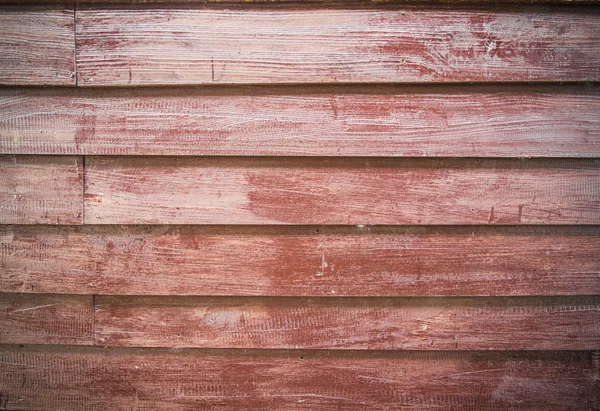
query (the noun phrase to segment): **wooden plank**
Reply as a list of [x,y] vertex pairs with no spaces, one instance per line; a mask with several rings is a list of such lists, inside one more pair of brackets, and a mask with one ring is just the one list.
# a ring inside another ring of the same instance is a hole
[[0,224],[82,224],[83,182],[82,157],[36,156],[20,156],[8,155],[0,157],[0,174],[2,178],[0,182]]
[[460,409],[472,408],[490,410],[518,408],[536,410],[581,408],[594,410],[600,403],[600,394],[597,388],[598,352],[532,352],[528,353],[494,352],[338,352],[257,350],[253,351],[225,350],[103,349],[91,347],[58,347],[4,347],[0,354],[3,405],[8,409],[31,410],[111,410],[152,409],[171,410],[194,409],[229,410],[299,409],[346,410],[417,408]]
[[[424,5],[438,5],[442,2],[446,8],[453,5],[466,6],[480,5],[517,4],[556,4],[579,5],[597,5],[599,0],[423,0],[419,1],[415,0],[292,0],[178,0],[177,4],[192,4],[237,6],[252,4],[267,4],[271,6],[288,6],[291,4],[313,6],[325,5],[330,6],[374,6],[400,5],[412,7],[421,7]],[[161,4],[168,4],[173,3],[168,0],[77,0],[77,4],[146,4],[150,3]],[[73,0],[37,0],[35,4],[73,4]],[[32,0],[0,0],[0,4],[30,4]]]
[[86,169],[85,222],[91,224],[409,224],[596,224],[600,222],[600,161],[596,160],[398,159],[257,158],[89,157]]
[[439,10],[291,9],[243,9],[217,10],[201,8],[160,8],[156,7],[102,8],[82,6],[76,15],[78,84],[87,85],[243,84],[254,83],[351,83],[525,81],[600,81],[600,20],[595,13],[570,13],[559,9],[552,11],[519,10],[507,12]]
[[462,86],[458,87],[374,87],[307,87],[168,89],[54,89],[9,88],[0,89],[0,152],[14,154],[183,155],[330,156],[537,157],[600,157],[600,93],[597,87]]
[[[419,1],[415,0],[292,0],[187,0],[179,0],[178,3],[224,4],[229,5],[256,3],[266,3],[270,5],[280,5],[298,4],[353,5],[413,5],[416,7],[431,4],[433,5],[443,3],[447,8],[453,4],[466,5],[489,4],[502,4],[506,3],[511,4],[564,4],[573,5],[577,4],[596,5],[599,0],[423,0]],[[102,3],[106,4],[117,3],[168,3],[168,0],[79,0],[78,3]],[[61,0],[42,0],[45,1],[63,1]],[[27,0],[17,0],[18,2]]]
[[502,298],[301,298],[245,298],[223,297],[219,298],[100,296],[96,298],[95,339],[97,344],[110,346],[293,349],[425,350],[600,350],[600,297],[545,298],[540,297]]
[[80,227],[0,226],[0,291],[19,292],[148,295],[389,296],[506,296],[533,295],[600,295],[600,228],[591,226],[561,227],[327,227],[87,226]]
[[0,344],[68,344],[93,345],[93,313],[92,296],[53,295],[11,294],[0,294]]
[[3,6],[0,10],[0,74],[0,84],[9,85],[75,85],[75,44],[74,11],[73,6],[52,6],[40,7],[29,5],[27,6]]

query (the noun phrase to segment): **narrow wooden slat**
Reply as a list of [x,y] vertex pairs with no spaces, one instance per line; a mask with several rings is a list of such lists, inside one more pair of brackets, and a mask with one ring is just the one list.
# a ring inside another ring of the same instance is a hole
[[600,227],[364,227],[308,227],[88,226],[80,227],[0,226],[0,290],[15,292],[151,295],[388,296],[506,296],[531,295],[600,295]]
[[407,299],[365,298],[236,298],[232,297],[210,298],[98,296],[96,300],[95,342],[108,346],[291,349],[433,350],[600,350],[600,297],[540,298],[411,298]]
[[171,410],[194,409],[229,410],[299,409],[348,410],[416,408],[461,409],[519,409],[538,410],[578,408],[595,409],[600,403],[600,395],[597,389],[598,354],[587,352],[540,352],[522,353],[500,352],[350,352],[346,353],[260,350],[256,351],[223,350],[103,349],[88,347],[4,347],[0,354],[0,379],[3,383],[3,403],[6,408],[24,410],[111,410],[152,409]]
[[247,158],[89,157],[86,169],[85,222],[92,224],[405,224],[596,224],[600,222],[600,160],[505,160],[357,159]]
[[0,152],[16,154],[189,155],[322,156],[354,156],[563,157],[600,157],[600,93],[593,87],[462,87],[385,87],[309,87],[221,89],[30,89],[0,88]]
[[19,156],[7,155],[0,158],[0,224],[82,224],[83,184],[83,170],[81,157],[27,156]]
[[[425,5],[436,5],[443,3],[447,8],[453,4],[463,6],[467,5],[508,4],[556,4],[579,5],[597,5],[599,0],[419,0],[308,0],[177,0],[177,4],[195,3],[205,5],[217,5],[236,6],[250,4],[256,4],[281,5],[286,6],[291,4],[296,5],[316,5],[339,6],[369,6],[396,5],[413,6],[417,7]],[[173,4],[168,0],[77,0],[77,4],[143,4],[154,3],[158,5]],[[73,0],[37,0],[35,4],[73,4]],[[31,4],[33,0],[0,0],[0,4]]]
[[600,20],[595,13],[570,13],[562,11],[536,11],[520,10],[509,12],[434,10],[410,10],[268,9],[217,10],[198,8],[112,8],[82,7],[76,16],[78,83],[82,85],[128,85],[277,83],[454,82],[506,81],[600,81]]
[[93,345],[93,319],[92,296],[39,295],[25,294],[0,294],[0,344],[68,344]]
[[74,13],[73,6],[62,6],[58,5],[45,7],[27,6],[3,6],[0,11],[0,84],[17,85],[75,85],[75,44]]

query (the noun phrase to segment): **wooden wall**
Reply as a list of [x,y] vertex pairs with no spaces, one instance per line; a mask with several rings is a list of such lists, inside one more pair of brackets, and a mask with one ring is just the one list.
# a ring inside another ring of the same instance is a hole
[[600,49],[600,10],[596,1],[460,0],[438,2],[325,0],[321,1],[125,1],[28,1],[0,4],[0,410],[86,410],[313,409],[317,410],[482,409],[600,409]]

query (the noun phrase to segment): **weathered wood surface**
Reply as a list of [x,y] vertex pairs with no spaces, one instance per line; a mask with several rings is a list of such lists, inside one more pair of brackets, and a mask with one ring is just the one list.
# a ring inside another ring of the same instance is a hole
[[277,351],[126,349],[104,349],[85,347],[6,347],[0,354],[0,380],[4,381],[3,400],[6,408],[25,410],[104,410],[159,409],[163,410],[204,409],[230,410],[299,409],[337,410],[396,409],[400,407],[454,409],[533,409],[538,410],[578,408],[595,409],[600,401],[597,385],[598,353],[568,351],[519,353],[503,352],[353,352]]
[[83,169],[81,157],[40,156],[22,156],[6,155],[0,157],[0,224],[82,224],[83,184]]
[[171,89],[0,89],[0,153],[21,154],[184,155],[333,156],[550,157],[599,157],[600,152],[600,94],[596,87],[463,86],[459,87],[308,87]]
[[241,298],[227,297],[215,298],[98,296],[96,300],[95,339],[97,344],[111,346],[292,349],[432,350],[600,350],[600,297],[573,297],[563,298],[532,297],[510,298],[300,298]]
[[382,296],[503,296],[536,295],[600,295],[600,228],[591,226],[555,227],[324,227],[90,226],[78,227],[0,226],[1,257],[0,264],[0,292],[72,293],[126,295]]
[[414,408],[463,409],[526,409],[539,410],[576,408],[595,409],[600,402],[597,378],[599,368],[598,353],[565,351],[520,353],[504,352],[337,352],[252,350],[248,351],[226,350],[105,349],[88,347],[15,347],[7,346],[0,353],[3,406],[9,409],[30,410],[122,410],[243,409],[247,410],[286,409],[352,410]]
[[9,85],[75,85],[75,46],[74,13],[73,6],[52,6],[40,7],[30,5],[26,6],[1,6],[0,15],[0,84]]
[[254,158],[144,157],[88,157],[86,165],[85,222],[91,224],[394,224],[596,224],[600,222],[600,161],[596,160],[402,159]]
[[[93,319],[92,296],[41,295],[23,294],[8,294],[0,293],[0,344],[70,344],[93,345]],[[5,382],[0,379],[0,387]]]
[[[0,12],[0,83],[11,87],[0,88],[0,155],[0,176],[0,408],[17,410],[348,409],[596,409],[600,407],[600,159],[600,100],[597,86],[545,84],[465,84],[493,82],[600,82],[600,21],[596,8],[515,9],[471,6],[461,0],[421,9],[401,0],[391,7],[353,0],[313,0],[314,8],[272,3],[251,8],[234,2],[217,5],[83,5],[97,0],[82,0],[75,17],[73,6],[1,6]],[[214,85],[258,84],[255,87],[137,88],[141,85]],[[31,85],[75,85],[75,76],[83,86],[132,86],[120,88],[27,88]]]
[[229,9],[136,7],[104,8],[82,6],[77,13],[77,76],[79,85],[132,85],[285,83],[460,82],[509,81],[600,81],[600,20],[595,12],[535,11],[522,10],[507,12],[436,10],[294,9]]
[[[320,6],[320,5],[341,7],[346,6],[354,7],[358,6],[377,7],[399,5],[411,7],[436,6],[443,3],[444,7],[459,6],[482,6],[506,4],[514,5],[519,4],[544,4],[557,5],[562,4],[575,6],[584,5],[596,6],[600,0],[177,0],[176,4],[194,4],[226,6],[230,7],[235,6],[255,4],[274,6],[304,5],[309,6]],[[167,6],[174,3],[168,0],[77,0],[76,4],[148,4],[153,3],[157,6]],[[73,4],[73,0],[37,0],[35,4]],[[31,4],[33,0],[0,0],[0,4]]]

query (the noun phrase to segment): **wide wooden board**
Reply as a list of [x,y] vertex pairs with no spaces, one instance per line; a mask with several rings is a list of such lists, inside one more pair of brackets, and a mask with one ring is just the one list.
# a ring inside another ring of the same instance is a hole
[[75,45],[74,12],[73,6],[61,5],[40,7],[29,5],[27,6],[3,6],[0,11],[0,84],[7,85],[75,85]]
[[83,166],[81,157],[39,156],[23,156],[5,155],[0,157],[0,224],[81,224],[83,219],[82,211],[83,197]]
[[591,226],[559,227],[338,227],[112,226],[58,227],[40,226],[0,226],[0,290],[7,292],[70,293],[133,295],[376,296],[457,296],[600,295],[600,228]]
[[540,410],[577,408],[594,409],[600,402],[597,386],[598,354],[588,352],[539,352],[523,353],[501,352],[334,352],[253,350],[249,351],[223,350],[106,349],[87,347],[3,347],[0,354],[3,407],[16,410],[179,410],[203,409],[220,410],[243,409],[247,410],[288,409],[350,410],[416,408],[460,409],[473,408],[485,410],[510,409]]
[[549,298],[545,297],[507,298],[314,298],[239,298],[229,297],[214,298],[98,296],[96,300],[95,339],[97,344],[111,346],[293,349],[429,350],[600,350],[600,297]]
[[600,94],[595,87],[460,86],[406,87],[316,87],[306,87],[169,89],[52,89],[10,88],[0,89],[0,152],[14,154],[187,155],[275,156],[411,156],[458,157],[599,157],[600,152]]
[[[93,313],[92,296],[13,294],[8,294],[0,293],[0,344],[66,344],[93,345]],[[1,379],[0,386],[5,382]]]
[[78,85],[244,84],[255,83],[353,83],[529,81],[600,81],[600,20],[594,12],[566,12],[559,9],[546,11],[516,10],[508,12],[439,10],[308,9],[228,9],[140,7],[105,8],[82,6],[76,14]]
[[600,223],[600,160],[588,160],[394,159],[262,158],[136,157],[88,157],[86,165],[85,222],[91,224],[396,224],[594,224]]

